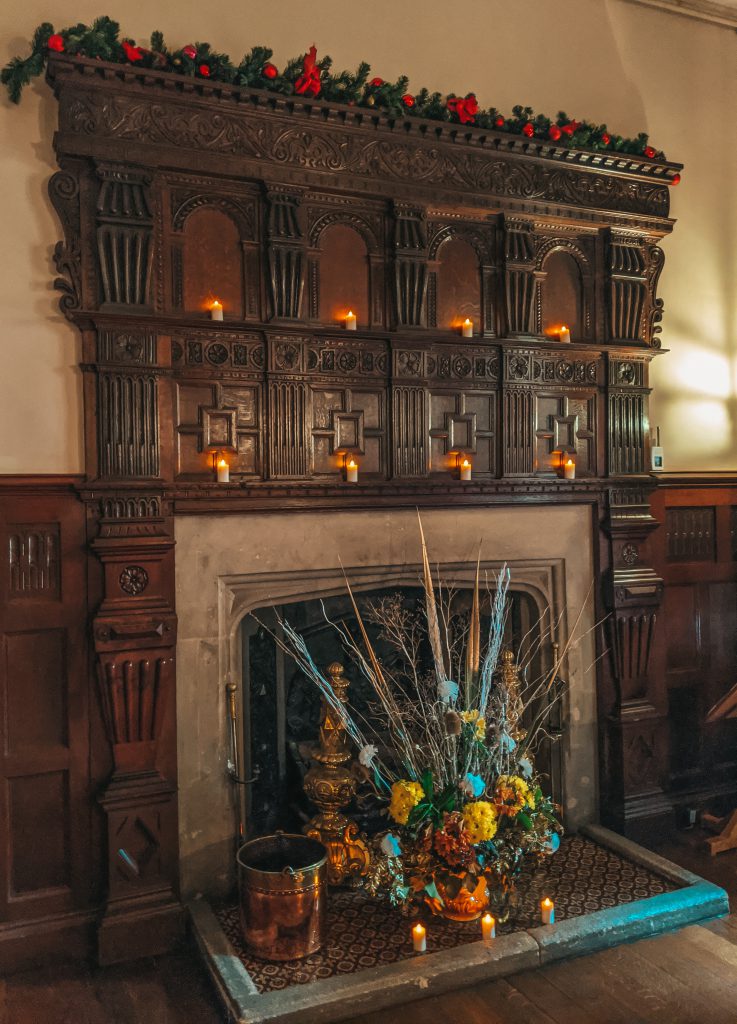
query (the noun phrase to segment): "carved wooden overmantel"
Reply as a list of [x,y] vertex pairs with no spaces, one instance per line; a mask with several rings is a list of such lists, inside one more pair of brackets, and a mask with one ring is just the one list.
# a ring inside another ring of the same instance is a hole
[[[603,816],[626,831],[669,811],[662,794],[664,701],[651,674],[649,655],[662,583],[648,566],[649,504],[648,364],[659,349],[661,238],[670,231],[669,184],[679,167],[625,154],[591,153],[448,123],[392,120],[365,110],[59,55],[49,60],[48,77],[59,100],[58,170],[49,189],[65,233],[55,252],[62,309],[83,334],[89,542],[104,575],[104,594],[93,624],[101,706],[114,759],[114,774],[101,799],[110,832],[108,908],[99,937],[103,960],[164,948],[177,929],[174,732],[175,640],[173,515],[210,512],[244,514],[254,510],[569,502],[589,504],[599,525],[600,611],[607,614],[609,658],[599,670]],[[458,452],[473,458],[473,481],[462,485],[453,473]],[[340,467],[347,451],[359,460],[359,485],[345,484]],[[231,483],[218,486],[212,470],[216,450],[230,461]],[[562,456],[576,459],[576,482],[559,478]],[[216,296],[226,307],[223,322],[210,321],[207,305]],[[358,315],[358,331],[346,332],[341,321],[350,306]],[[474,338],[463,340],[457,327],[467,315],[474,321]],[[572,342],[557,341],[555,325],[570,324]]]

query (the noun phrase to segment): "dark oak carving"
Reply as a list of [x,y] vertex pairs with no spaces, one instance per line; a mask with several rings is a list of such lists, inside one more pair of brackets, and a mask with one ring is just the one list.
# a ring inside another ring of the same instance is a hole
[[[176,865],[176,749],[172,717],[175,692],[174,515],[206,512],[569,502],[592,504],[601,523],[599,611],[610,613],[612,658],[600,671],[604,814],[619,827],[662,814],[663,708],[653,680],[652,647],[661,588],[650,559],[648,370],[657,349],[662,305],[655,292],[663,258],[658,242],[670,231],[668,185],[677,167],[625,155],[584,153],[459,125],[392,120],[366,110],[215,84],[178,78],[59,55],[49,61],[48,74],[61,104],[56,147],[61,166],[49,187],[65,233],[56,255],[64,311],[82,331],[88,478],[81,490],[99,584],[92,626],[100,706],[114,769],[101,798],[108,829],[107,903],[99,940],[104,960],[163,949],[179,925],[173,888]],[[19,541],[13,550],[14,580],[29,581],[51,547],[36,546],[32,564]],[[225,293],[224,322],[211,321],[206,309],[215,266]],[[359,485],[347,487],[339,468],[348,451],[360,460]],[[358,331],[342,330],[338,306],[357,297]],[[452,473],[458,452],[473,457],[473,479],[462,486]],[[230,461],[230,484],[217,485],[212,462],[217,451]],[[575,328],[570,345],[545,333],[564,316]],[[563,455],[575,455],[578,479],[569,483],[558,476]],[[475,336],[462,339],[457,322],[471,312]]]

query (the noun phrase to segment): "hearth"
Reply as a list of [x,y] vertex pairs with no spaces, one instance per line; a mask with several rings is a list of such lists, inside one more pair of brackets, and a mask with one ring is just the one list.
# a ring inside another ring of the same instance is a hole
[[[272,643],[266,627],[274,626],[273,605],[310,636],[310,647],[325,664],[343,657],[337,637],[326,623],[322,606],[331,617],[346,615],[344,570],[360,599],[399,591],[407,603],[416,600],[421,567],[416,512],[412,510],[254,515],[241,519],[210,516],[177,520],[178,662],[178,724],[180,780],[180,851],[184,892],[225,895],[234,885],[234,856],[241,820],[247,837],[278,827],[301,827],[312,811],[300,792],[307,744],[316,738],[319,698]],[[595,704],[592,577],[592,554],[587,510],[575,506],[550,509],[437,509],[422,513],[430,554],[446,582],[462,593],[472,588],[480,542],[482,571],[492,577],[506,561],[512,576],[508,640],[521,657],[537,648],[532,672],[551,667],[554,642],[563,646],[580,613],[576,633],[583,638],[569,650],[563,671],[568,689],[555,725],[561,739],[541,756],[555,797],[563,803],[569,830],[594,819],[597,813]],[[229,679],[237,683],[243,774],[257,780],[246,787],[234,786],[226,770],[230,754],[225,686]],[[349,663],[345,665],[357,688],[355,699],[361,704],[360,682]],[[371,807],[359,818],[362,824],[370,824]]]

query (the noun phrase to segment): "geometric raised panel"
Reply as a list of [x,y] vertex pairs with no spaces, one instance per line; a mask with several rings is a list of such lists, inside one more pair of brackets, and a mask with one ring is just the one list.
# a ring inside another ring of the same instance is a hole
[[445,391],[430,391],[429,396],[429,436],[430,468],[433,473],[448,473],[450,468],[449,455],[461,452],[473,455],[473,476],[489,476],[495,473],[494,436],[496,394],[487,392],[468,392],[457,394]]
[[383,440],[385,435],[384,395],[382,390],[360,390],[348,387],[313,387],[311,391],[312,401],[312,471],[318,475],[333,475],[337,474],[336,452],[350,450],[361,456],[360,465],[361,474],[384,474]]
[[236,424],[237,410],[230,408],[215,409],[211,408],[201,409],[203,425],[203,445],[205,449],[215,448],[220,449],[236,449]]
[[576,460],[576,474],[581,476],[596,474],[595,458],[596,454],[595,437],[596,394],[568,394],[535,392],[536,451],[535,466],[536,472],[551,473],[557,468],[553,459],[553,452],[573,454]]
[[34,524],[9,524],[7,547],[9,576],[8,599],[31,598],[58,599],[60,589],[60,537],[59,524],[38,523]]

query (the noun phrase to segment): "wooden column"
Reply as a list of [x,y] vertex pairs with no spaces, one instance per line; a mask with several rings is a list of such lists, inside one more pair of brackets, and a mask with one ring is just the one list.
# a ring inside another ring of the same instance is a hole
[[654,671],[653,649],[663,591],[663,581],[650,565],[649,537],[658,525],[649,508],[650,481],[640,481],[635,485],[611,488],[608,498],[608,513],[604,526],[609,541],[611,566],[604,577],[604,603],[607,614],[604,626],[613,699],[600,708],[602,773],[602,817],[606,824],[635,839],[672,825],[673,808],[664,791],[667,781],[667,702],[663,682]]

